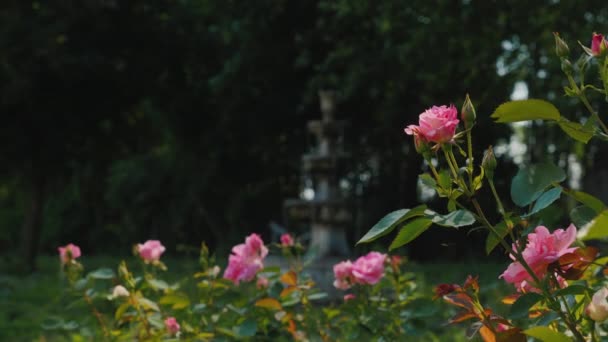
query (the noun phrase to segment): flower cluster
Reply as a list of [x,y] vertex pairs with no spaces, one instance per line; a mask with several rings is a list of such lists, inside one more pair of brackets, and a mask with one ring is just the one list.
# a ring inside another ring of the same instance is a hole
[[[528,235],[528,242],[525,248],[522,252],[522,256],[534,273],[538,279],[543,279],[547,273],[549,265],[557,261],[563,256],[575,251],[578,247],[569,247],[575,240],[577,231],[575,225],[570,225],[566,230],[558,229],[552,234],[545,226],[536,226],[535,232]],[[521,263],[514,260],[500,277],[505,279],[508,282],[514,284],[518,291],[523,292],[540,292],[538,285]],[[565,285],[565,280],[560,275],[556,274],[555,276],[561,288]],[[519,246],[513,245],[513,251],[517,252]],[[515,260],[515,256],[511,255],[511,259]]]
[[263,262],[268,253],[268,249],[261,238],[258,234],[251,234],[246,239],[245,243],[234,246],[232,250],[232,254],[229,257],[229,263],[224,273],[224,278],[228,279],[238,285],[240,281],[251,281],[256,275],[256,273],[264,267]]
[[384,254],[377,252],[371,252],[366,255],[360,257],[353,263],[349,260],[338,263],[333,267],[335,279],[334,284],[336,288],[344,290],[349,289],[352,285],[357,284],[372,285],[378,283],[384,275],[384,266],[387,256]]

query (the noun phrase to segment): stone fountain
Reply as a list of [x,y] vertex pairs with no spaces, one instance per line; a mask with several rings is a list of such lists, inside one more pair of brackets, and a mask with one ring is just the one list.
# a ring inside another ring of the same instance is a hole
[[329,291],[333,280],[332,264],[348,258],[350,251],[345,232],[352,222],[352,215],[349,209],[349,203],[343,196],[339,186],[341,172],[348,155],[344,151],[342,144],[346,122],[342,120],[335,120],[335,91],[319,91],[321,119],[309,121],[307,129],[314,138],[314,147],[310,153],[303,155],[302,160],[302,175],[305,185],[301,198],[295,199],[289,199],[284,202],[285,215],[288,227],[299,224],[304,224],[310,227],[310,242],[308,248],[312,262],[308,267],[312,276],[322,288]]

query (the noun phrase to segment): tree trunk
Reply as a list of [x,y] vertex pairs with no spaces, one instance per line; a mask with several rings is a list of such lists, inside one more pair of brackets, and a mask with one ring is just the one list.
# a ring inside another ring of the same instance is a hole
[[33,175],[30,187],[30,197],[27,206],[24,220],[22,228],[22,244],[21,248],[22,256],[22,261],[27,272],[35,271],[36,267],[36,259],[38,252],[41,230],[45,199],[45,175]]

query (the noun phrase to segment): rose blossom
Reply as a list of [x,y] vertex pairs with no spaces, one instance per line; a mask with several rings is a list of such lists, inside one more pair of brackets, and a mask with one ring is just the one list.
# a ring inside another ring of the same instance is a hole
[[164,252],[166,250],[159,240],[149,240],[142,244],[137,244],[137,250],[140,256],[146,263],[158,261],[160,257]]
[[249,281],[254,278],[258,270],[263,269],[263,260],[268,253],[268,251],[259,235],[255,234],[252,234],[246,238],[245,244],[240,244],[233,247],[232,253],[229,257],[229,263],[224,273],[224,278],[231,280],[237,285],[238,285],[240,281]]
[[585,311],[588,316],[595,321],[602,322],[608,319],[608,288],[604,287],[596,292],[593,296],[591,301],[587,307]]
[[180,330],[180,326],[176,319],[173,317],[168,317],[168,318],[164,320],[165,326],[170,335],[174,335],[178,333]]
[[379,282],[384,275],[384,263],[386,259],[387,255],[377,252],[371,252],[366,255],[358,258],[352,267],[352,273],[357,283],[374,285]]
[[[576,227],[571,224],[566,230],[558,229],[551,233],[545,226],[538,226],[533,233],[528,234],[528,242],[522,253],[523,258],[533,271],[538,278],[543,278],[546,274],[548,265],[556,261],[562,256],[575,251],[578,247],[568,247],[576,240]],[[506,282],[514,284],[520,292],[540,291],[535,286],[533,278],[518,261],[513,261],[499,278],[504,278]],[[558,276],[558,282],[560,287],[565,285],[565,280]],[[516,260],[512,254],[511,259]],[[512,250],[516,250],[515,244]]]
[[605,39],[603,35],[601,34],[594,33],[592,39],[591,46],[591,50],[593,55],[596,56],[600,55],[607,47],[608,44]]
[[352,300],[356,298],[356,295],[354,294],[346,294],[343,298],[344,301],[346,302],[350,300]]
[[353,265],[350,260],[346,260],[348,261],[343,261],[333,266],[334,275],[335,277],[334,286],[339,289],[345,290],[351,287],[354,282],[353,274],[352,273],[352,269]]
[[452,141],[457,126],[459,122],[457,109],[452,104],[450,107],[444,106],[434,106],[419,115],[419,126],[414,125],[410,125],[405,129],[405,133],[409,135],[414,135],[418,142],[423,137],[422,141],[429,141],[437,143],[446,143]]
[[294,240],[292,236],[290,234],[286,233],[284,234],[282,234],[280,238],[281,244],[283,247],[287,247],[295,245],[294,244]]
[[58,247],[58,249],[61,261],[64,264],[81,256],[81,251],[79,247],[71,243],[63,247]]

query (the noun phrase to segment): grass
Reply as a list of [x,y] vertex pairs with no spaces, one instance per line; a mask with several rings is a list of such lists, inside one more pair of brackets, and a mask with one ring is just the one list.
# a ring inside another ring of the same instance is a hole
[[[41,328],[49,318],[60,316],[65,319],[85,323],[89,326],[97,327],[87,306],[83,305],[65,308],[59,305],[62,300],[61,281],[59,275],[59,268],[56,257],[41,257],[39,261],[39,271],[26,276],[10,275],[5,272],[0,273],[0,341],[59,341],[66,340]],[[505,314],[507,308],[498,301],[512,290],[502,281],[497,278],[504,268],[506,264],[484,263],[469,261],[460,263],[429,263],[423,264],[409,263],[407,269],[416,274],[417,284],[425,295],[432,296],[434,287],[441,283],[457,283],[462,284],[468,274],[479,275],[482,302],[500,314]],[[180,279],[197,270],[197,258],[179,259],[163,258],[171,271],[165,277],[168,281]],[[88,257],[82,259],[87,271],[103,266],[115,268],[120,260],[114,257]],[[465,341],[464,331],[467,327],[463,324],[449,329],[440,337],[440,341]],[[6,268],[5,265],[0,265],[0,269]]]

